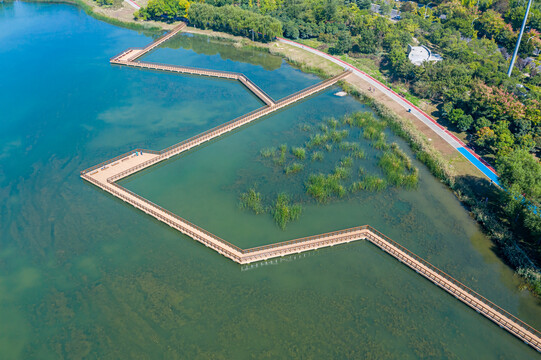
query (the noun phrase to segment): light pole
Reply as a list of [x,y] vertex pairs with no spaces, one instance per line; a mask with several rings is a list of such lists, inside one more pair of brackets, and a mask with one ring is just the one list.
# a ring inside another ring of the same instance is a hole
[[434,3],[430,2],[429,3],[425,5],[424,19],[426,19],[426,17],[428,5],[433,4]]
[[532,1],[533,0],[529,0],[527,6],[524,18],[522,24],[521,28],[517,41],[512,59],[507,73],[508,77],[510,77],[512,72],[513,67],[517,56],[520,44],[527,20]]

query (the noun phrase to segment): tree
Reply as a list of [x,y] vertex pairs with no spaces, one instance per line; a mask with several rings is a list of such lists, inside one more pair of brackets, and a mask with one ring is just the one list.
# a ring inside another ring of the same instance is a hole
[[459,130],[464,131],[468,131],[473,123],[473,119],[471,115],[466,115],[462,109],[452,109],[448,115],[448,117],[449,121],[457,126]]
[[538,238],[541,236],[541,218],[539,202],[541,198],[541,164],[527,150],[517,149],[504,156],[499,158],[497,162],[497,167],[500,177],[500,182],[503,184],[507,191],[504,201],[512,206],[516,211],[517,207],[521,212],[524,226],[530,231],[532,235]]
[[359,35],[354,40],[353,51],[368,54],[376,52],[377,49],[376,36],[372,30],[368,28],[363,28],[359,31]]
[[495,143],[497,139],[496,135],[494,131],[488,127],[484,127],[480,129],[479,129],[476,134],[477,138],[475,142],[477,145],[483,148],[490,149]]
[[188,16],[192,24],[198,27],[205,28],[211,28],[215,30],[229,32],[235,35],[250,36],[253,34],[259,39],[269,40],[282,35],[282,24],[279,20],[237,7],[229,5],[217,7],[203,3],[194,3],[189,7]]
[[336,44],[328,50],[332,54],[342,54],[349,51],[352,48],[353,44],[352,38],[349,32],[345,31],[342,31],[338,36],[338,40]]
[[499,158],[497,162],[497,169],[500,176],[500,181],[505,187],[512,188],[512,187],[520,193],[532,199],[541,199],[541,165],[538,160],[533,157],[527,150],[518,149],[511,152],[507,155]]
[[479,131],[481,129],[485,127],[490,127],[491,123],[489,120],[484,117],[480,117],[475,120],[473,127],[475,131]]

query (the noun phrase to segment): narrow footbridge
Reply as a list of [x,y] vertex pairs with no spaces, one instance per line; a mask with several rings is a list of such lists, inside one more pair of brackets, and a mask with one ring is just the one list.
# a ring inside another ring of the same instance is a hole
[[140,58],[180,32],[186,27],[186,23],[182,23],[171,31],[144,48],[131,48],[126,50],[114,57],[110,59],[110,63],[114,64],[153,70],[164,71],[193,75],[214,77],[239,81],[241,83],[263,102],[269,106],[274,105],[275,101],[269,95],[242,73],[205,69],[176,65],[163,64],[141,61],[136,60]]
[[367,240],[473,309],[537,350],[541,353],[541,333],[444,272],[368,225],[247,249],[242,249],[119,185],[118,181],[137,172],[219,137],[238,128],[328,88],[349,75],[351,71],[346,71],[341,74],[286,97],[276,102],[255,84],[242,74],[134,61],[182,30],[187,25],[183,24],[143,49],[129,49],[111,59],[110,63],[156,70],[233,79],[241,82],[264,102],[266,106],[160,151],[137,149],[121,155],[85,170],[80,175],[85,180],[197,241],[239,264],[247,264],[361,240]]

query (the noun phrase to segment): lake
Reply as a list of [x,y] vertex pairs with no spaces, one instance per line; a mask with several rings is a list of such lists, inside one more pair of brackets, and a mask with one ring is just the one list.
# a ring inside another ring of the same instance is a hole
[[[64,4],[0,3],[0,110],[0,300],[0,359],[114,358],[247,359],[303,358],[312,359],[375,358],[406,359],[429,358],[529,359],[538,357],[538,353],[372,245],[363,241],[242,267],[80,179],[79,171],[137,147],[159,150],[262,106],[261,102],[237,82],[110,66],[108,59],[129,47],[142,46],[153,40],[149,35],[96,21],[77,8]],[[379,193],[362,193],[320,205],[306,196],[303,178],[320,167],[306,159],[306,169],[291,177],[260,159],[260,149],[287,143],[289,147],[302,145],[309,135],[300,128],[367,108],[350,97],[336,97],[334,87],[299,104],[262,119],[238,131],[123,181],[123,185],[240,246],[251,246],[364,224],[374,227],[532,325],[541,329],[541,305],[526,291],[519,290],[513,272],[492,253],[490,243],[454,196],[415,159],[412,163],[419,168],[419,186],[412,190],[391,188]],[[180,35],[143,58],[147,60],[242,72],[276,99],[320,81],[314,75],[302,73],[275,56],[253,49],[237,49],[200,36]],[[284,191],[303,204],[303,215],[283,231],[276,226],[269,215],[256,215],[238,209],[238,195],[255,184],[266,197]],[[377,153],[359,139],[368,156],[355,164],[370,169]],[[411,150],[390,132],[386,135],[411,156]]]

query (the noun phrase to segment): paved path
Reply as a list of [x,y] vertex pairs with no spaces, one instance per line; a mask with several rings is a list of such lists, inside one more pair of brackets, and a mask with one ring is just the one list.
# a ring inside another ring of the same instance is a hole
[[491,166],[472,150],[466,146],[463,142],[438,123],[437,121],[413,104],[382,83],[350,64],[340,59],[305,45],[283,38],[277,38],[280,42],[300,48],[330,61],[341,66],[345,69],[351,69],[354,75],[369,83],[372,86],[377,89],[407,110],[411,108],[411,113],[429,127],[439,136],[454,148],[476,167],[486,176],[495,183],[499,185],[497,173]]
[[137,10],[139,10],[141,7],[136,3],[134,2],[136,1],[130,0],[125,0],[130,6]]

